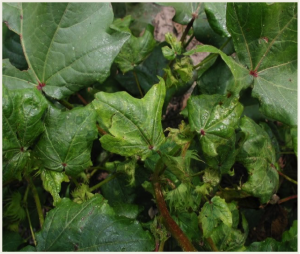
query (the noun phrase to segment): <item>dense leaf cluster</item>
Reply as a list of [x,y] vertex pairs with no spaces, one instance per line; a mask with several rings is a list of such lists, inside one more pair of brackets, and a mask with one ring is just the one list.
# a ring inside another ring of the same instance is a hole
[[[297,251],[297,116],[297,3],[187,3],[3,3],[3,62],[2,67],[3,163],[3,251],[9,251],[220,251]],[[165,41],[157,42],[152,21],[164,6],[174,7],[173,21],[184,26],[181,37],[171,33],[165,33]],[[172,116],[168,106],[173,99],[187,92],[193,90],[186,106]],[[210,53],[202,62],[194,64],[191,59],[192,54]],[[186,49],[192,40],[198,43],[190,50]]]

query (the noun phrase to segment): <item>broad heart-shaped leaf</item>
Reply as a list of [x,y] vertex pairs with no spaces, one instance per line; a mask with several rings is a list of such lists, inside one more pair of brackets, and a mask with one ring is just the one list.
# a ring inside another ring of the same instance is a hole
[[112,6],[108,3],[21,3],[21,40],[26,58],[30,69],[34,73],[36,85],[41,84],[45,84],[43,91],[51,97],[59,99],[67,96],[97,81],[103,82],[109,75],[111,65],[119,52],[125,41],[129,38],[129,34],[117,32],[110,36],[106,31],[113,20]]
[[241,63],[247,66],[254,76],[254,85],[253,96],[259,99],[261,103],[261,109],[264,114],[269,117],[290,125],[297,125],[297,3],[274,3],[270,4],[264,3],[228,3],[227,8],[227,27],[232,36],[236,51]]
[[245,139],[240,151],[236,159],[244,165],[247,169],[249,175],[247,182],[242,185],[242,190],[260,199],[261,203],[265,203],[270,200],[272,196],[277,190],[279,182],[279,177],[276,168],[276,155],[269,136],[263,129],[252,120],[248,117],[244,116],[241,120],[240,126],[245,136]]
[[232,214],[229,208],[224,199],[222,199],[218,196],[214,196],[211,200],[210,202],[206,202],[201,210],[200,214],[199,215],[199,221],[202,225],[203,233],[204,237],[210,237],[216,226],[221,222],[222,222],[229,227],[232,227]]
[[61,189],[61,184],[63,181],[68,182],[69,182],[69,178],[67,176],[64,172],[60,172],[49,170],[42,169],[41,176],[41,178],[43,182],[43,186],[46,191],[50,192],[52,196],[54,201],[53,203],[54,207],[61,199],[59,193]]
[[205,7],[205,11],[207,16],[207,19],[210,25],[215,32],[224,37],[229,37],[231,36],[227,30],[226,25],[226,11],[227,3],[225,2],[220,3],[206,2],[208,3],[204,3]]
[[177,2],[165,2],[167,3],[158,2],[159,5],[174,7],[176,13],[174,17],[173,16],[173,21],[183,25],[187,25],[191,20],[193,17],[193,15],[198,15],[200,11],[200,8],[201,4],[196,2],[185,2],[187,3],[181,2],[183,3]]
[[112,94],[100,92],[95,95],[95,99],[92,103],[99,117],[99,125],[110,133],[101,137],[100,141],[105,150],[125,156],[131,156],[136,155],[140,156],[143,160],[151,154],[152,150],[157,151],[165,139],[162,128],[161,121],[162,110],[165,94],[165,85],[163,80],[161,77],[159,84],[154,85],[142,99],[135,99],[125,92],[121,92]]
[[3,145],[2,149],[3,155],[3,181],[7,180],[10,178],[15,178],[20,179],[21,173],[24,169],[25,164],[27,163],[30,155],[29,150],[30,148],[38,137],[44,130],[42,120],[43,115],[47,107],[47,102],[38,90],[26,89],[18,90],[13,92],[8,90],[4,84],[3,89],[3,98],[2,102],[3,116]]
[[291,228],[283,233],[282,240],[279,242],[272,238],[267,238],[266,240],[259,242],[255,242],[251,244],[251,245],[247,247],[246,251],[261,252],[265,251],[272,252],[277,251],[286,252],[288,251],[293,252],[297,252],[297,244],[298,240],[297,227],[297,220],[295,220]]
[[97,139],[96,116],[94,109],[93,111],[89,105],[83,108],[75,108],[67,112],[63,112],[53,107],[49,107],[48,110],[45,121],[45,131],[35,148],[36,156],[46,170],[52,170],[60,172],[65,170],[66,174],[75,176],[81,172],[86,168],[92,165],[90,158],[90,154],[93,140]]
[[119,216],[113,210],[107,203],[101,195],[96,194],[93,198],[81,204],[77,204],[66,198],[62,199],[56,208],[51,210],[47,215],[41,231],[36,235],[37,245],[37,251],[114,251],[125,251],[129,252],[138,251],[154,251],[155,245],[153,238],[149,232],[143,230],[139,222],[125,217]]
[[3,43],[2,54],[3,52],[2,59],[9,58],[10,62],[16,67],[23,70],[28,68],[28,67],[23,51],[20,41],[20,36],[17,34],[11,31],[3,24],[2,28],[7,31],[2,33],[6,35],[3,35]]
[[138,65],[140,63],[151,53],[155,46],[156,42],[154,39],[152,29],[148,26],[144,33],[141,37],[136,37],[132,35],[128,41],[126,41],[123,47],[120,52],[117,56],[115,60],[115,61],[118,65],[123,74],[129,71],[134,69],[134,66]]
[[233,134],[243,110],[243,106],[238,102],[237,98],[232,97],[228,98],[222,95],[201,95],[199,96],[191,96],[187,103],[189,122],[192,130],[198,133],[203,152],[212,157],[217,156],[217,149],[221,144],[225,144],[227,141]]
[[12,2],[10,3],[3,3],[2,6],[2,11],[3,17],[2,15],[2,20],[8,27],[11,30],[18,34],[20,34],[20,28],[21,10],[21,3]]

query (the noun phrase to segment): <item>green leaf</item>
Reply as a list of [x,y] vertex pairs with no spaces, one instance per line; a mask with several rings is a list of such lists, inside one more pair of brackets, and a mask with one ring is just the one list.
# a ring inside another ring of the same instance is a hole
[[247,238],[249,229],[248,228],[248,224],[243,214],[242,213],[241,224],[242,231],[238,229],[239,220],[239,212],[235,203],[230,203],[226,205],[229,207],[229,208],[232,214],[232,218],[233,222],[232,227],[230,227],[226,224],[222,223],[215,228],[212,233],[211,238],[219,251],[241,251],[245,249],[244,245],[246,238]]
[[266,116],[290,125],[297,125],[297,3],[274,3],[270,4],[264,3],[228,3],[227,8],[227,27],[232,36],[236,51],[241,63],[246,66],[252,71],[254,87],[252,95],[260,100],[261,106],[261,110]]
[[253,251],[258,252],[267,251],[271,252],[278,251],[297,251],[297,221],[298,220],[294,221],[292,226],[289,230],[284,232],[282,237],[282,241],[280,242],[272,238],[267,238],[266,240],[259,242],[255,242],[251,244],[251,245],[247,247],[247,251]]
[[30,68],[26,71],[21,71],[12,65],[8,59],[4,59],[2,65],[2,81],[5,86],[10,90],[17,90],[27,88],[35,88],[36,90],[37,86],[36,80],[33,72]]
[[203,154],[205,163],[211,168],[218,171],[221,175],[226,174],[230,174],[231,176],[232,172],[230,170],[235,162],[235,159],[237,152],[235,148],[235,143],[236,137],[237,136],[233,135],[232,136],[225,144],[219,146],[217,149],[218,156],[212,157],[206,155],[205,153]]
[[106,31],[113,20],[113,13],[110,3],[22,3],[21,5],[21,34],[23,49],[30,68],[34,74],[36,81],[36,85],[41,84],[45,84],[42,88],[45,93],[50,96],[59,99],[67,96],[97,81],[103,82],[109,75],[109,69],[124,43],[128,39],[129,34],[117,32],[110,36]]
[[2,8],[3,6],[3,14],[2,19],[4,23],[8,26],[8,28],[18,34],[20,34],[20,28],[21,10],[21,3],[16,3],[10,2],[12,3],[3,3]]
[[[168,6],[170,6],[174,8],[176,13],[174,17],[173,16],[173,21],[180,24],[185,25],[187,25],[193,17],[194,16],[199,14],[200,8],[200,4],[195,2],[188,2],[184,3],[176,2],[168,2],[166,3],[158,2],[159,5]],[[199,6],[199,10],[198,8]]]
[[74,197],[73,201],[79,204],[81,204],[90,199],[94,196],[94,194],[90,192],[90,190],[89,186],[85,184],[81,184],[80,186],[75,189],[72,193],[73,199]]
[[65,173],[63,172],[59,172],[48,170],[43,169],[41,173],[41,178],[43,182],[43,186],[46,191],[50,192],[54,200],[53,205],[56,206],[61,199],[59,193],[61,189],[61,184],[64,180],[64,182],[69,182],[69,180]]
[[191,142],[194,137],[194,133],[190,130],[190,126],[188,125],[182,120],[180,124],[178,125],[178,129],[168,127],[164,132],[169,131],[168,135],[168,139],[170,139],[173,141],[178,145],[182,146],[186,144],[187,143]]
[[199,218],[199,223],[203,224],[202,225],[204,238],[205,237],[210,237],[215,228],[221,222],[222,222],[229,227],[232,227],[232,214],[228,206],[224,200],[217,196],[214,196],[211,200],[210,202],[206,202],[201,210],[201,211],[198,218]]
[[3,98],[2,102],[3,114],[3,145],[2,149],[3,155],[3,168],[4,172],[3,179],[5,181],[12,178],[21,179],[21,174],[24,169],[26,163],[28,162],[30,154],[29,150],[39,136],[44,130],[42,122],[42,118],[47,106],[47,102],[38,90],[25,89],[13,91],[10,91],[3,85]]
[[2,251],[6,252],[11,251],[17,251],[19,246],[23,243],[24,240],[22,238],[19,234],[19,233],[9,231],[5,230],[3,232],[3,242]]
[[263,129],[252,120],[244,116],[241,120],[241,129],[245,136],[245,140],[237,157],[237,161],[242,163],[247,169],[249,175],[247,182],[242,185],[242,190],[260,199],[261,203],[265,203],[270,200],[273,194],[277,192],[279,181],[279,177],[276,168],[276,155],[269,136]]
[[122,92],[111,94],[101,92],[96,94],[95,99],[92,104],[100,117],[99,123],[102,128],[109,131],[110,134],[104,135],[100,140],[103,148],[111,152],[126,156],[131,156],[136,155],[140,156],[143,160],[150,155],[151,155],[153,149],[154,151],[158,150],[160,145],[164,142],[165,138],[162,130],[161,121],[162,108],[165,95],[165,87],[163,79],[160,78],[159,84],[153,86],[145,96],[143,99],[135,99],[125,92]]
[[[155,84],[159,82],[158,76],[163,76],[164,74],[163,68],[165,68],[168,62],[164,57],[162,53],[162,47],[166,45],[166,43],[161,43],[154,48],[152,52],[146,60],[137,66],[134,67],[134,71],[135,71],[139,82],[144,94],[147,93],[150,88]],[[126,90],[130,92],[130,94],[140,96],[137,86],[135,78],[132,71],[130,71],[124,75],[120,72],[115,78]]]
[[130,29],[129,28],[129,27],[133,20],[131,16],[132,15],[129,15],[123,18],[119,18],[114,20],[114,21],[110,26],[110,28],[118,31],[122,31],[131,33]]
[[190,178],[190,174],[189,167],[191,159],[197,160],[200,161],[199,157],[196,151],[194,151],[188,150],[185,155],[184,157],[180,156],[176,157],[163,153],[162,155],[162,159],[165,164],[172,173],[182,182],[188,183],[191,179]]
[[[224,61],[219,58],[218,58],[214,64],[208,70],[203,73],[197,83],[198,87],[201,92],[201,93],[208,94],[219,94],[226,95],[232,92],[228,89],[233,86],[234,80],[233,76],[230,70]],[[218,75],[215,74],[217,73]]]
[[126,42],[125,43],[120,52],[117,56],[115,60],[123,74],[129,71],[134,69],[134,66],[138,65],[140,63],[151,53],[155,46],[156,42],[153,37],[153,33],[147,26],[147,28],[144,33],[141,37],[136,37],[132,35],[131,35],[130,39]]
[[117,172],[119,172],[127,175],[128,181],[130,186],[136,185],[135,184],[135,171],[137,164],[137,160],[136,158],[132,158],[127,160],[123,162],[122,162],[117,165]]
[[218,155],[217,150],[218,146],[226,143],[229,138],[233,135],[241,114],[243,110],[243,106],[238,102],[237,98],[227,98],[226,96],[218,95],[201,95],[199,96],[191,96],[187,103],[189,122],[192,130],[197,132],[199,134],[199,138],[203,152],[209,156],[213,157]]
[[36,251],[36,247],[29,245],[26,246],[19,251],[21,252],[35,252]]
[[235,59],[235,56],[227,56],[225,53],[218,49],[212,46],[206,45],[201,45],[203,46],[198,46],[194,49],[183,54],[186,55],[190,55],[201,52],[207,52],[220,54],[220,55],[223,60],[227,65],[231,71],[234,77],[234,82],[230,82],[228,86],[227,90],[231,92],[233,95],[238,96],[241,90],[245,89],[250,86],[253,81],[253,76],[249,75],[249,70],[242,65],[242,64],[237,61],[239,59]]
[[117,215],[122,216],[129,218],[130,219],[136,219],[138,215],[143,209],[141,206],[135,204],[119,203],[111,208],[115,209],[114,210]]
[[13,65],[19,69],[23,70],[28,68],[28,67],[23,51],[20,41],[20,36],[17,34],[11,31],[3,24],[2,28],[4,29],[2,30],[7,30],[5,35],[3,37],[2,59],[8,58],[12,64]]
[[162,52],[165,58],[169,60],[173,60],[177,57],[176,56],[181,54],[181,42],[177,40],[176,36],[175,35],[170,33],[166,33],[165,35],[165,39],[167,43],[172,47],[170,48],[167,46],[166,46],[162,48]]
[[46,117],[44,127],[45,125],[45,131],[38,143],[35,149],[36,155],[45,169],[48,170],[52,170],[60,172],[65,170],[66,174],[74,176],[78,174],[88,167],[92,165],[90,158],[91,149],[93,140],[97,139],[96,116],[94,109],[93,111],[89,105],[83,108],[75,108],[66,112],[62,112],[53,107],[49,107]]
[[197,216],[195,212],[190,213],[186,212],[184,212],[174,215],[171,216],[178,225],[191,241],[199,241],[200,235],[201,235],[200,230],[198,224],[198,220]]
[[36,236],[38,244],[37,251],[126,251],[131,252],[136,251],[152,251],[155,246],[152,235],[142,229],[141,225],[137,221],[123,217],[118,216],[102,197],[96,194],[93,198],[79,205],[66,198],[62,199],[58,206],[47,214],[42,230]]
[[215,32],[223,37],[229,37],[231,36],[227,30],[226,25],[226,10],[227,4],[226,2],[218,3],[209,2],[205,3],[205,10],[209,24]]

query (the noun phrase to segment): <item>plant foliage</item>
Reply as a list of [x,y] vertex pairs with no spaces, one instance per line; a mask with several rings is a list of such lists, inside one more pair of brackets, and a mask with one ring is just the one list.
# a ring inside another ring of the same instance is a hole
[[[2,95],[3,136],[2,156],[3,174],[3,251],[181,251],[297,251],[297,3],[291,3],[107,3],[3,3],[3,32]],[[179,33],[165,32],[165,40],[159,42],[157,38],[161,10],[174,10],[173,22],[184,29]],[[194,54],[206,54],[201,63],[191,59]],[[172,102],[180,101],[176,110],[172,110]],[[190,97],[183,102],[183,94]]]

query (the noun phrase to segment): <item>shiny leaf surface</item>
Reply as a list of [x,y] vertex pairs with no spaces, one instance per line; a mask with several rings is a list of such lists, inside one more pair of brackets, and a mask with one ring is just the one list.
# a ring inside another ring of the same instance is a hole
[[62,112],[53,107],[49,107],[46,116],[44,127],[45,127],[45,131],[38,143],[35,149],[36,155],[46,170],[52,170],[60,172],[65,171],[67,175],[76,175],[83,171],[86,168],[92,165],[90,158],[90,154],[93,140],[97,139],[96,115],[89,105],[84,108],[74,108],[72,111]]
[[93,198],[79,205],[66,198],[61,201],[57,207],[48,213],[43,228],[36,236],[38,244],[37,251],[125,251],[150,251],[154,249],[154,242],[152,236],[147,232],[143,230],[141,226],[137,221],[117,215],[107,203],[102,196],[96,194]]
[[156,151],[165,139],[163,133],[161,122],[162,107],[163,105],[165,94],[165,88],[164,81],[161,79],[159,84],[153,86],[148,92],[143,99],[135,99],[125,92],[121,92],[113,94],[109,94],[101,92],[95,95],[96,99],[93,101],[93,105],[101,119],[99,123],[102,128],[109,131],[110,134],[104,135],[100,140],[104,149],[125,156],[139,155],[143,160],[152,153],[152,150]]

